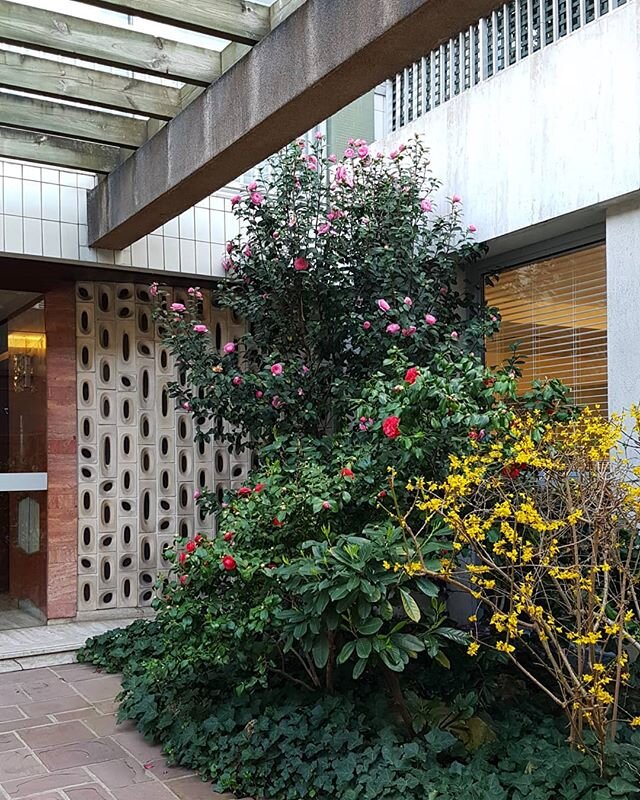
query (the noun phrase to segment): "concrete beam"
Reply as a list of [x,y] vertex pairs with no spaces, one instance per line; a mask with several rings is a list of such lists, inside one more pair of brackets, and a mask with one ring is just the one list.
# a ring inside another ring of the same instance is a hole
[[370,0],[308,0],[125,162],[93,191],[89,198],[89,239],[93,246],[120,250],[229,182],[295,138],[498,6],[497,0],[465,0],[464,4],[443,0],[377,0],[375,10]]
[[206,86],[221,74],[221,58],[219,52],[158,37],[127,28],[114,26],[6,0],[0,0],[0,41],[15,45],[150,74]]
[[253,44],[270,32],[270,8],[263,5],[244,0],[159,0],[85,0],[88,4],[212,35],[247,44]]
[[0,126],[0,157],[12,158],[44,164],[102,173],[112,172],[133,150],[73,139]]

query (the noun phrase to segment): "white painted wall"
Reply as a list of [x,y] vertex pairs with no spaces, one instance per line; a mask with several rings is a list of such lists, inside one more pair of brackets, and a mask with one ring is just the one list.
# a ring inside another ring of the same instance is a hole
[[602,204],[640,190],[640,8],[633,0],[458,95],[382,141],[383,150],[389,151],[418,132],[423,135],[431,151],[434,175],[443,181],[442,198],[457,193],[463,198],[466,221],[477,226],[480,239],[490,240],[561,216]]

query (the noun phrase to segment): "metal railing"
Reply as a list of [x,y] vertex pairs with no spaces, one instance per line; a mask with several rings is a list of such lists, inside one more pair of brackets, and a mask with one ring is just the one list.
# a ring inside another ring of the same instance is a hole
[[405,69],[388,82],[387,101],[387,132],[395,131],[457,95],[485,80],[589,23],[625,4],[629,0],[512,0],[453,37]]

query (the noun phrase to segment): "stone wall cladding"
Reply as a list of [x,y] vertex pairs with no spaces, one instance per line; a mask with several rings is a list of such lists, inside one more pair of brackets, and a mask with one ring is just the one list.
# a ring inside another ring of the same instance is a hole
[[[242,484],[247,472],[248,454],[230,455],[226,446],[194,442],[191,415],[176,409],[166,387],[177,376],[170,354],[161,342],[152,317],[152,305],[146,284],[76,283],[78,447],[79,492],[78,503],[78,613],[149,606],[156,577],[169,567],[162,554],[178,534],[192,537],[198,532],[212,532],[213,518],[203,518],[193,502],[194,489],[205,486],[219,491]],[[205,320],[217,342],[224,343],[242,334],[243,326],[226,311],[213,310],[205,293]],[[176,289],[169,292],[173,301],[186,302],[186,290]]]

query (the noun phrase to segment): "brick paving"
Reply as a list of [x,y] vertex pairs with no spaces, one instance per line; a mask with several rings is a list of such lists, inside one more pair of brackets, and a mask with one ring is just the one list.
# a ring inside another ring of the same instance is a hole
[[117,726],[115,698],[121,686],[118,677],[102,675],[87,665],[69,665],[0,674],[0,799],[5,800],[232,800],[231,796],[216,794],[209,785],[187,770],[168,766],[159,747],[148,744],[129,722]]

